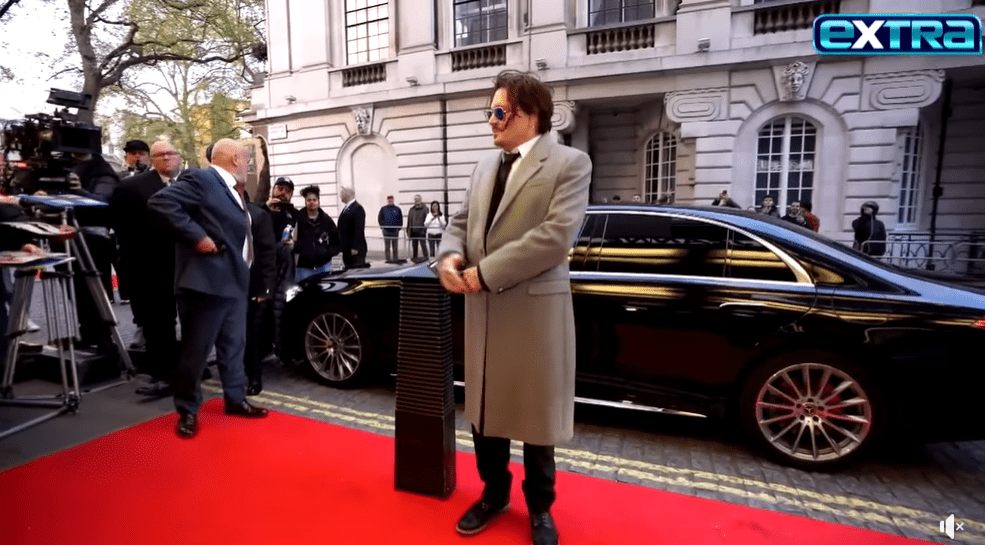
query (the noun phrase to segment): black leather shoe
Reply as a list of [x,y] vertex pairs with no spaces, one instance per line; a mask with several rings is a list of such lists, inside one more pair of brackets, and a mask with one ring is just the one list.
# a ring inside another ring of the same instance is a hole
[[483,530],[494,520],[500,515],[509,509],[509,502],[494,504],[489,503],[482,498],[469,508],[459,520],[456,526],[456,531],[461,534],[466,535],[470,535],[475,534]]
[[193,438],[197,433],[197,414],[179,413],[179,417],[176,429],[176,434],[182,438]]
[[257,395],[262,392],[263,388],[262,384],[262,380],[258,379],[254,380],[249,380],[248,385],[246,389],[246,396],[253,396]]
[[235,416],[249,418],[261,418],[266,417],[268,413],[267,409],[251,405],[251,404],[244,400],[244,401],[238,404],[225,403],[225,414]]
[[559,541],[558,538],[558,533],[551,515],[548,511],[537,513],[531,513],[530,518],[532,541],[532,545],[557,545]]

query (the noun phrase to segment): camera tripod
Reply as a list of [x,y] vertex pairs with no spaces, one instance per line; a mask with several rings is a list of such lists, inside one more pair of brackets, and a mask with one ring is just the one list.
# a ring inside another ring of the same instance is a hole
[[[15,405],[55,408],[50,412],[0,433],[2,438],[65,413],[78,411],[83,392],[80,388],[74,343],[78,330],[73,279],[75,275],[83,275],[86,286],[96,305],[100,320],[110,326],[111,338],[117,349],[121,371],[120,380],[88,390],[84,393],[93,393],[127,383],[137,375],[117,327],[117,321],[80,227],[71,206],[62,208],[60,213],[62,226],[70,223],[76,230],[75,238],[67,241],[64,257],[46,265],[66,265],[65,271],[42,270],[40,275],[49,345],[53,345],[58,356],[62,393],[53,395],[15,396],[12,386],[16,369],[20,343],[17,339],[28,331],[28,320],[38,267],[29,265],[16,269],[14,273],[15,280],[7,334],[10,343],[0,389],[0,405]],[[51,206],[43,197],[30,197],[29,201]]]

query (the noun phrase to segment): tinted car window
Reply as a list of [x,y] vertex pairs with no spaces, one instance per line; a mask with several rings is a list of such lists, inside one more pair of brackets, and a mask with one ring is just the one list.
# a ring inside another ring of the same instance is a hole
[[722,277],[726,251],[726,228],[689,219],[650,214],[608,214],[601,248],[598,252],[598,271]]
[[778,255],[757,241],[741,233],[730,230],[726,267],[726,276],[732,278],[794,282],[798,280],[793,271],[782,261]]
[[[570,270],[575,271],[585,269],[584,265],[588,255],[594,250],[598,250],[602,240],[602,234],[605,224],[605,216],[598,214],[587,214],[584,221],[583,226],[570,253]],[[595,270],[594,264],[591,268]]]

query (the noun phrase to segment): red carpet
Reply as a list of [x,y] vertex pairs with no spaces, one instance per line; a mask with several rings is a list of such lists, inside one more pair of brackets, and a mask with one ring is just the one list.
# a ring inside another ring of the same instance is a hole
[[[6,545],[189,544],[270,545],[416,543],[433,545],[530,544],[520,481],[523,467],[514,466],[515,484],[511,511],[479,536],[458,537],[453,524],[481,491],[471,454],[458,453],[458,489],[447,502],[393,490],[393,439],[277,412],[259,421],[225,417],[217,400],[205,404],[200,415],[200,435],[186,442],[174,436],[175,415],[163,417],[0,473],[0,543]],[[567,473],[558,473],[558,500],[553,511],[564,545],[615,544],[714,544],[771,545],[912,544],[918,541],[860,529]]]

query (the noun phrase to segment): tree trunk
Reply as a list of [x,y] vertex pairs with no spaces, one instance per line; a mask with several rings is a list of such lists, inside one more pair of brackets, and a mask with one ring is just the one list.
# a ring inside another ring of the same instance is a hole
[[102,76],[97,61],[96,54],[91,42],[91,28],[87,23],[85,14],[86,0],[68,0],[72,32],[82,61],[83,75],[84,82],[82,92],[91,95],[92,101],[89,110],[81,110],[77,113],[81,122],[93,123],[94,114],[102,87]]

